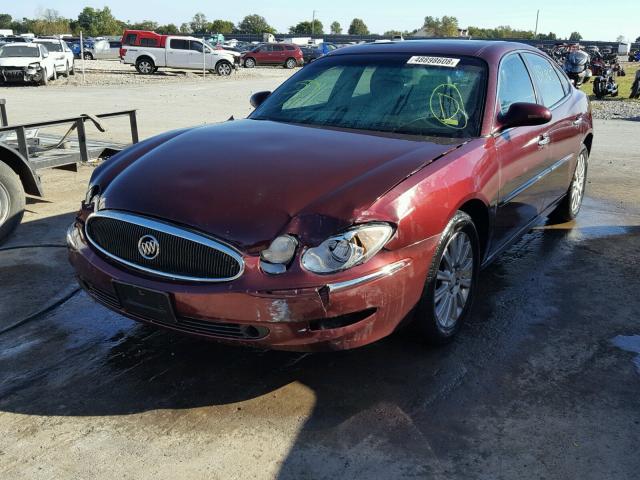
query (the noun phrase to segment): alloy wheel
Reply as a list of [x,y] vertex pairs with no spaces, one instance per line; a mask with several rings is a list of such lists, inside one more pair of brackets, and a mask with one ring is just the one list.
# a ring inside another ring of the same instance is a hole
[[139,69],[141,73],[146,74],[150,73],[152,69],[150,63],[146,61],[143,61],[139,63]]
[[445,249],[437,272],[434,297],[434,307],[436,319],[440,328],[446,331],[454,328],[463,313],[468,300],[472,284],[474,265],[474,253],[470,237],[463,231],[458,231],[449,240]]
[[222,76],[227,76],[231,74],[232,69],[230,65],[226,63],[222,63],[218,68],[218,74]]
[[584,192],[584,189],[586,177],[586,161],[584,153],[581,153],[578,158],[571,188],[571,212],[575,214],[579,210]]

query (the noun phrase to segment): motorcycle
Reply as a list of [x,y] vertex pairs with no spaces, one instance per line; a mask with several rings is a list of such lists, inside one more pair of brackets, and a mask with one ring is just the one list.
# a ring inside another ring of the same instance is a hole
[[569,78],[573,81],[575,86],[578,87],[584,83],[588,82],[592,75],[592,72],[589,67],[589,62],[590,58],[588,54],[581,50],[575,50],[569,52],[566,57],[564,63],[563,68]]
[[613,70],[609,67],[605,67],[603,74],[598,76],[594,79],[593,86],[593,92],[597,99],[601,99],[608,95],[614,97],[618,96],[618,86],[614,79]]
[[636,99],[640,98],[640,70],[638,70],[635,75],[635,79],[632,85],[631,90],[630,98],[635,99]]

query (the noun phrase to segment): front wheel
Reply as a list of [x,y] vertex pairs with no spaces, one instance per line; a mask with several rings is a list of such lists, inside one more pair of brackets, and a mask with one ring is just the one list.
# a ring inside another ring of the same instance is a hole
[[90,52],[84,52],[84,59],[87,60],[93,60],[94,57],[93,56]]
[[221,61],[219,62],[218,62],[215,68],[217,74],[221,76],[228,76],[232,74],[233,68],[231,64],[229,62],[225,61]]
[[583,146],[579,154],[570,186],[565,196],[561,202],[549,216],[552,221],[559,222],[566,222],[574,220],[578,214],[582,204],[585,189],[588,166],[588,150]]
[[477,231],[471,217],[464,212],[458,211],[447,225],[441,237],[429,271],[421,299],[416,310],[416,324],[430,343],[443,344],[452,340],[467,316],[471,307],[480,263],[479,243]]
[[25,194],[19,179],[12,169],[8,167],[5,163],[0,162],[0,243],[15,229],[20,222],[24,213],[25,199]]
[[252,58],[246,58],[244,61],[244,67],[247,68],[254,68],[256,65],[256,61]]

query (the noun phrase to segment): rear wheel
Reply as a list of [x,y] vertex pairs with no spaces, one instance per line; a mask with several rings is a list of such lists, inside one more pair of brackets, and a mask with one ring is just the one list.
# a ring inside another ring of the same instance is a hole
[[18,176],[5,164],[0,161],[0,243],[15,229],[20,222],[24,213],[25,199],[25,194]]
[[472,303],[479,266],[479,244],[477,231],[471,217],[464,212],[458,211],[450,221],[442,234],[430,268],[421,299],[416,310],[416,320],[418,328],[422,331],[429,342],[436,344],[443,344],[452,340],[467,316]]
[[561,202],[549,216],[552,221],[559,222],[567,222],[575,219],[578,214],[581,207],[585,189],[588,166],[588,150],[583,146],[578,156],[574,173],[572,180],[566,195]]
[[147,75],[152,74],[157,70],[154,63],[150,58],[144,57],[137,60],[136,65],[136,69],[140,74]]
[[233,68],[231,64],[227,61],[224,61],[224,60],[217,63],[215,69],[217,74],[221,76],[228,76],[232,74]]
[[292,69],[296,67],[297,66],[297,62],[294,58],[290,58],[286,60],[285,64],[285,68],[290,69]]
[[244,60],[244,67],[247,68],[254,68],[256,65],[256,60],[250,57]]

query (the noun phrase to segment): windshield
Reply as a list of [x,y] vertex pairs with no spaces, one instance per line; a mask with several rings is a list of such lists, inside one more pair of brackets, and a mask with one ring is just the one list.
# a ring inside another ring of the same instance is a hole
[[34,46],[19,45],[6,45],[0,49],[0,58],[25,57],[39,58],[40,54],[38,47]]
[[62,52],[63,50],[61,44],[52,42],[38,42],[44,45],[49,52]]
[[342,55],[325,57],[307,66],[277,89],[249,118],[259,120],[265,120],[321,126],[398,133],[421,136],[470,137],[479,135],[486,88],[486,66],[482,60],[468,57],[445,58],[437,56],[419,57],[408,54],[379,54],[375,55]]

